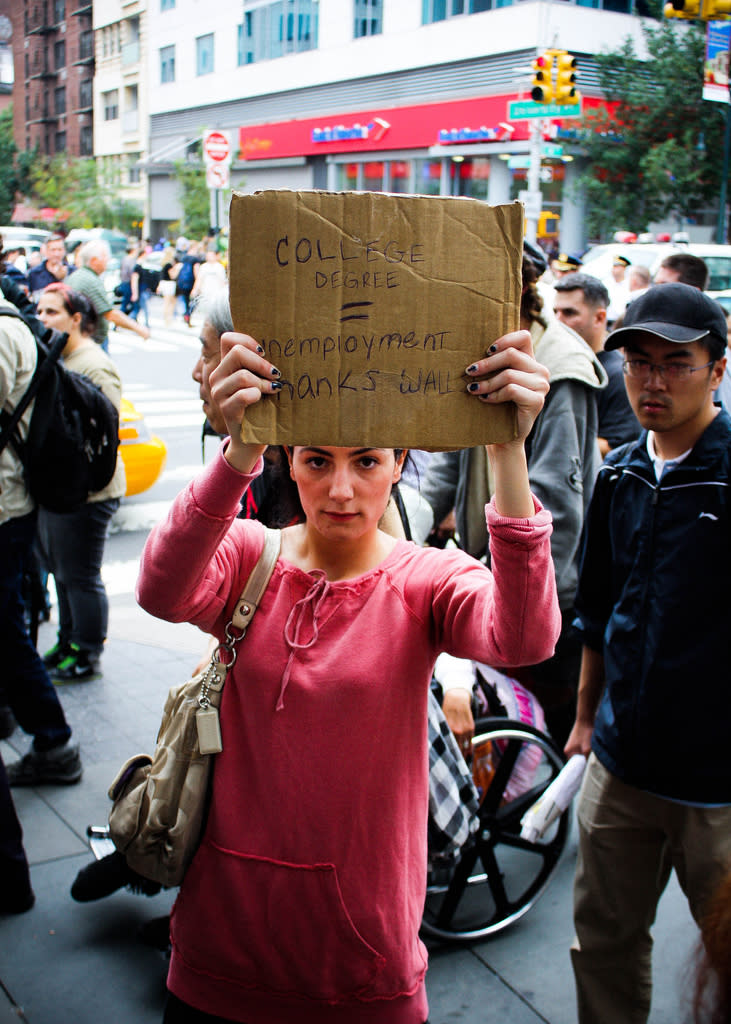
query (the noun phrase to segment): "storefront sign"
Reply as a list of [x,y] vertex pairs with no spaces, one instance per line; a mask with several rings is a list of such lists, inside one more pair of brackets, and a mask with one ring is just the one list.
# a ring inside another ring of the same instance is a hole
[[729,46],[731,35],[731,22],[725,21],[709,21],[707,24],[706,49],[704,66],[703,99],[725,103],[729,104]]
[[476,142],[509,141],[515,130],[515,126],[502,122],[498,125],[490,128],[483,126],[477,129],[466,128],[458,129],[440,129],[437,142],[442,145]]

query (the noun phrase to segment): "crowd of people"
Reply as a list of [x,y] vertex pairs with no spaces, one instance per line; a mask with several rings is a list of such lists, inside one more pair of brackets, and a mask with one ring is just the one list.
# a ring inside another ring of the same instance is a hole
[[[575,940],[571,951],[580,1024],[642,1024],[651,1002],[651,925],[673,869],[705,938],[696,999],[697,1020],[730,1021],[731,779],[723,740],[729,707],[721,681],[731,655],[724,592],[711,582],[728,562],[731,421],[725,401],[727,326],[724,310],[707,295],[704,261],[684,252],[666,258],[655,276],[619,256],[607,282],[587,274],[580,257],[562,254],[551,262],[526,245],[519,330],[499,338],[465,370],[474,401],[516,403],[518,432],[512,443],[431,455],[418,453],[420,472],[411,476],[434,516],[428,544],[415,544],[384,528],[394,491],[409,465],[405,450],[308,446],[270,451],[241,442],[239,425],[253,402],[277,402],[281,377],[255,338],[233,331],[221,258],[181,240],[164,252],[159,291],[169,323],[180,298],[186,324],[195,298],[202,300],[201,354],[192,372],[212,431],[224,438],[217,456],[185,489],[147,540],[137,589],[141,606],[164,619],[192,621],[218,639],[263,543],[263,521],[282,527],[282,552],[247,644],[246,673],[233,666],[222,709],[222,727],[238,739],[218,756],[205,834],[176,901],[165,1022],[303,1021],[424,1024],[426,954],[417,936],[425,889],[427,804],[426,701],[439,653],[497,666],[530,690],[543,706],[547,730],[566,753],[588,756],[578,808],[579,852],[574,895]],[[9,786],[79,781],[82,766],[51,677],[80,682],[97,674],[109,611],[98,586],[106,529],[125,487],[118,476],[65,524],[30,501],[15,452],[0,452],[0,591],[8,662],[0,696],[33,743],[29,754],[0,772],[0,913],[22,912],[33,906],[33,893]],[[142,253],[132,244],[122,268],[123,309],[105,308],[97,293],[103,252],[91,241],[73,273],[53,246],[38,269],[37,316],[70,336],[63,360],[99,383],[118,405],[121,386],[99,320],[146,332]],[[57,584],[58,644],[41,659],[29,638],[23,614],[22,576],[33,546]],[[0,320],[0,398],[11,409],[33,375],[36,344],[22,322]],[[474,693],[462,680],[444,689],[443,712],[462,751],[474,732]],[[99,889],[93,870],[77,886],[77,898],[96,898],[133,879],[119,853]]]

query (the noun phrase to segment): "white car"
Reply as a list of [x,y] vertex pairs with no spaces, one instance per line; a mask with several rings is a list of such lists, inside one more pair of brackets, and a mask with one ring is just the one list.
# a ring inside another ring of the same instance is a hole
[[731,289],[731,245],[720,245],[716,244],[663,242],[645,243],[611,243],[592,247],[583,257],[583,271],[600,279],[609,277],[614,257],[618,255],[624,256],[632,263],[645,265],[653,276],[664,258],[675,252],[688,252],[703,259],[707,264],[709,271],[709,282],[706,290],[711,294]]

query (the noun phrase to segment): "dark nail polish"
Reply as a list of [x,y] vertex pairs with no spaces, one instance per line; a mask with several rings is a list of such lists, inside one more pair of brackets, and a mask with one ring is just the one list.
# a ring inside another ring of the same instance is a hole
[[468,391],[473,392],[477,391],[479,387],[479,385],[477,382],[473,382],[468,385]]
[[272,391],[276,391],[281,390],[283,386],[281,382],[277,381],[273,382],[272,382],[270,386]]
[[467,368],[466,372],[469,373],[474,373],[478,370],[476,364],[472,364]]
[[276,368],[273,367],[271,371],[271,375],[274,377],[280,377],[281,375],[280,371]]
[[488,354],[493,354],[498,351],[497,350],[497,345],[493,344],[488,350]]
[[258,345],[256,350],[258,354],[264,354],[264,348],[260,345]]

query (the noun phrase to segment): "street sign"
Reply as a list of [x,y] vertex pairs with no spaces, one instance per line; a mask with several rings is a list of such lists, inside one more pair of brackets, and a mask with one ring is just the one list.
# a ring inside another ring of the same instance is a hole
[[508,121],[544,118],[581,118],[583,103],[574,104],[540,103],[530,100],[519,100],[508,102]]
[[563,146],[556,144],[552,144],[544,143],[542,147],[542,157],[557,159],[562,157],[563,153]]
[[216,163],[218,164],[211,164],[206,167],[206,184],[209,189],[225,189],[229,187],[230,179],[230,169],[228,164]]
[[228,164],[231,160],[231,143],[228,133],[214,130],[208,130],[203,133],[203,153],[205,164]]

